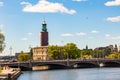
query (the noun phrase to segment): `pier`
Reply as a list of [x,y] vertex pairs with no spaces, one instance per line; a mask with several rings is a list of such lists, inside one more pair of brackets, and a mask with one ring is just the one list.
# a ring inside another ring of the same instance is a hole
[[0,74],[0,80],[16,80],[19,76],[21,74],[21,70],[18,68],[11,68],[8,70],[2,70],[2,72]]

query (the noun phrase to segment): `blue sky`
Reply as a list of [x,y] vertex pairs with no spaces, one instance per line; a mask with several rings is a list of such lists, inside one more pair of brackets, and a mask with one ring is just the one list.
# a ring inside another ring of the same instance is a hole
[[49,44],[52,45],[63,45],[69,42],[72,42],[76,44],[81,49],[85,48],[86,44],[88,47],[93,49],[100,46],[106,46],[111,44],[113,45],[117,44],[119,47],[120,43],[120,0],[0,0],[0,27],[5,36],[6,39],[5,44],[6,42],[6,47],[3,53],[5,55],[9,55],[10,53],[10,45],[12,48],[12,55],[16,52],[24,51],[28,51],[29,50],[29,46],[33,47],[40,46],[40,39],[39,35],[42,27],[41,25],[44,17],[46,21],[49,34]]

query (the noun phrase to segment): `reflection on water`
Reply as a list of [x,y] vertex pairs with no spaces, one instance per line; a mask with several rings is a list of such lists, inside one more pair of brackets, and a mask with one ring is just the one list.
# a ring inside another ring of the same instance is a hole
[[35,66],[31,69],[34,70],[46,70],[50,68],[47,66]]
[[55,70],[39,71],[31,71],[23,72],[23,74],[17,79],[20,80],[24,80],[22,79],[27,80],[120,80],[120,76],[119,78],[120,72],[120,68],[92,68],[88,69],[73,69],[59,70]]

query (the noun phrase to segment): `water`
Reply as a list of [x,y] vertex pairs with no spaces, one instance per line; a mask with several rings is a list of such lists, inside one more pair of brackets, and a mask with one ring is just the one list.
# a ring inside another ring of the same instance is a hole
[[31,71],[23,72],[23,74],[16,80],[120,80],[120,68],[91,68],[89,69],[74,69],[60,70],[56,70],[40,71]]

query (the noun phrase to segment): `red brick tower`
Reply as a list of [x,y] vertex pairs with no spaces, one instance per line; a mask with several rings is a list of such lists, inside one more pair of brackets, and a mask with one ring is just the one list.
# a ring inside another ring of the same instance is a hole
[[48,46],[49,42],[48,44],[48,36],[47,27],[46,29],[47,25],[45,19],[42,24],[42,30],[40,34],[40,38],[41,42],[40,40],[40,46]]

